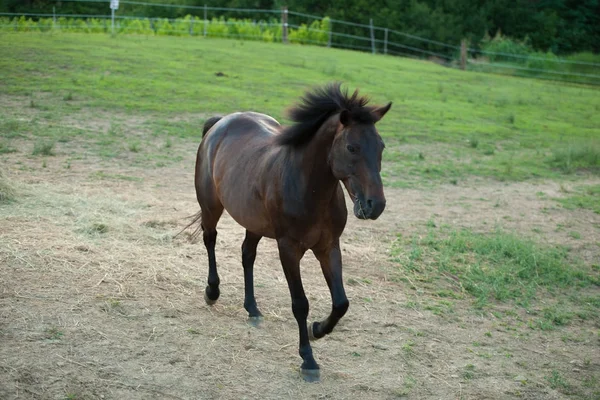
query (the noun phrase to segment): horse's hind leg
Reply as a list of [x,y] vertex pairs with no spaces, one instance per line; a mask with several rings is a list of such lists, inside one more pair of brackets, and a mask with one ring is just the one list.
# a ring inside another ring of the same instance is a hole
[[242,263],[244,271],[245,296],[244,303],[244,307],[248,312],[251,323],[256,324],[258,323],[259,319],[262,315],[257,306],[254,294],[253,273],[253,268],[256,256],[256,252],[257,246],[262,237],[249,231],[246,231],[245,239],[242,245]]
[[211,206],[201,205],[202,211],[202,221],[203,239],[207,250],[209,267],[208,278],[208,285],[205,290],[205,302],[210,305],[214,304],[219,297],[220,293],[219,286],[220,280],[217,271],[216,259],[215,254],[215,249],[217,233],[216,227],[223,211],[223,206],[219,203],[213,204]]

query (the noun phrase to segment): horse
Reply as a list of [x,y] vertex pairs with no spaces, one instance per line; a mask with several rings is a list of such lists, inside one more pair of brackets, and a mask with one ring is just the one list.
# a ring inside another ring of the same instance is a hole
[[[389,111],[392,103],[380,107],[368,106],[368,98],[359,95],[357,90],[351,95],[336,82],[306,92],[300,103],[289,109],[287,114],[293,124],[284,127],[269,115],[253,112],[237,112],[221,117],[212,117],[205,122],[195,164],[195,188],[200,209],[192,223],[200,222],[197,233],[201,231],[208,255],[208,282],[204,295],[207,305],[213,305],[220,295],[215,249],[218,222],[224,210],[247,231],[241,248],[245,288],[244,305],[251,321],[258,322],[262,316],[254,296],[253,269],[258,242],[264,237],[276,240],[280,259],[292,299],[292,310],[299,328],[299,354],[303,360],[299,372],[306,382],[320,380],[320,368],[314,357],[310,342],[330,334],[349,306],[342,279],[342,259],[339,240],[347,221],[347,210],[341,181],[345,187],[354,205],[354,214],[357,218],[375,220],[383,213],[386,203],[380,172],[382,155],[385,145],[374,125]],[[299,265],[301,258],[310,248],[319,262],[332,298],[332,311],[326,319],[308,324],[309,303],[304,292]]]

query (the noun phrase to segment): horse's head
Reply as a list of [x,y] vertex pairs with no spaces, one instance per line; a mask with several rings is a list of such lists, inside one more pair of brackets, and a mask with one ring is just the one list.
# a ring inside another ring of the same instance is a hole
[[339,125],[330,154],[330,163],[334,176],[343,182],[353,201],[355,216],[360,219],[377,219],[385,209],[386,201],[380,174],[382,154],[385,145],[374,124],[380,120],[391,107],[391,103],[385,106],[376,108],[365,107],[359,115],[344,109],[339,115]]

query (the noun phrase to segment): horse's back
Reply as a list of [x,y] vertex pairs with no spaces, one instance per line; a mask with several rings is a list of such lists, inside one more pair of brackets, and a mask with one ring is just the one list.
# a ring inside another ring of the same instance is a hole
[[[208,130],[199,147],[196,165],[196,193],[201,206],[218,202],[228,211],[231,216],[248,229],[264,236],[273,236],[262,197],[265,182],[270,180],[269,175],[272,156],[278,151],[273,139],[280,129],[280,124],[274,119],[266,115],[252,112],[238,112],[223,117]],[[253,210],[249,213],[254,218],[248,218],[247,210]]]
[[225,116],[212,126],[206,135],[206,139],[213,141],[220,141],[226,139],[230,139],[236,141],[263,141],[278,133],[281,127],[279,123],[273,118],[264,114],[253,112],[237,112]]

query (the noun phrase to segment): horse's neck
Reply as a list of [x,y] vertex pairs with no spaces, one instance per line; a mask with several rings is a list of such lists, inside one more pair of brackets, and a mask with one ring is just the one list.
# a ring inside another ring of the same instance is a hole
[[299,170],[302,175],[302,179],[305,183],[310,196],[321,196],[330,197],[337,187],[338,181],[333,175],[329,162],[329,153],[331,149],[337,128],[337,117],[332,117],[323,124],[310,142],[300,149],[296,149],[299,153],[296,159],[299,164]]

